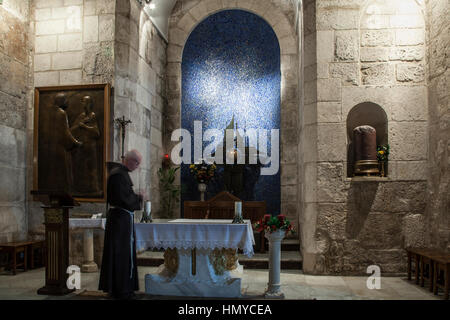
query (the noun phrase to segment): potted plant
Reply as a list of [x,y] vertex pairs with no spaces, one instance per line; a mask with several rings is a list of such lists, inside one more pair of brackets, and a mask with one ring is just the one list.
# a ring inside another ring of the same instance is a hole
[[161,201],[161,216],[168,218],[172,216],[174,205],[180,201],[180,188],[174,184],[176,171],[180,168],[178,167],[170,168],[169,166],[164,168],[159,168],[158,175],[160,183]]

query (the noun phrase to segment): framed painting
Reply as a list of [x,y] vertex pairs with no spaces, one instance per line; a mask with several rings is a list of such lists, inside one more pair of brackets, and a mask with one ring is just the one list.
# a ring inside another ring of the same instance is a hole
[[50,191],[62,191],[71,194],[77,201],[88,202],[106,202],[106,183],[107,173],[106,163],[108,159],[110,143],[110,94],[111,88],[109,84],[93,84],[91,85],[79,85],[35,88],[34,129],[33,164],[33,184],[34,190]]

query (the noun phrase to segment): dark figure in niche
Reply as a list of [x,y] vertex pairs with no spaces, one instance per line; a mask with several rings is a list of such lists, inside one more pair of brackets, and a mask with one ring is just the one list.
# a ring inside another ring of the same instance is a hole
[[84,110],[75,120],[71,129],[72,134],[83,143],[83,147],[79,149],[74,150],[73,154],[74,184],[74,193],[79,196],[100,196],[101,192],[99,189],[98,170],[97,165],[97,141],[100,137],[100,133],[97,121],[96,115],[93,111],[94,102],[91,96],[87,95],[80,100]]
[[39,143],[41,168],[40,172],[46,174],[41,180],[45,181],[45,185],[40,184],[39,189],[48,189],[64,191],[70,193],[72,192],[73,179],[72,174],[72,162],[69,152],[75,148],[82,146],[82,142],[78,141],[72,134],[69,128],[67,115],[65,111],[68,106],[66,95],[62,92],[55,95],[54,105],[50,106],[46,118],[47,126],[40,128],[41,132],[41,139]]
[[143,201],[143,195],[135,193],[132,188],[133,184],[128,173],[138,168],[142,160],[142,155],[136,150],[131,150],[126,155],[123,161],[123,164],[119,164],[112,169],[108,177],[107,190],[107,202],[112,207],[108,210],[105,231],[104,246],[101,270],[99,284],[99,289],[109,293],[112,298],[119,299],[130,299],[134,298],[134,291],[139,290],[137,267],[134,220],[134,211],[141,209]]
[[[225,190],[242,200],[249,201],[255,200],[255,195],[254,190],[260,176],[261,168],[261,164],[257,156],[258,152],[257,148],[250,146],[245,146],[243,150],[239,150],[238,145],[245,145],[245,139],[240,135],[238,131],[233,141],[233,150],[228,150],[230,158],[234,159],[234,164],[227,164],[226,161],[227,146],[226,139],[226,132],[225,130],[223,142],[217,146],[222,149],[223,155],[223,164],[217,166],[218,168],[216,175],[209,185],[208,184],[209,191],[208,195],[213,195]],[[238,164],[238,155],[240,151],[244,153],[245,160],[244,164]],[[235,124],[234,115],[226,130],[234,130]],[[257,159],[256,164],[250,164],[250,156],[253,159]],[[212,156],[216,156],[214,152]]]

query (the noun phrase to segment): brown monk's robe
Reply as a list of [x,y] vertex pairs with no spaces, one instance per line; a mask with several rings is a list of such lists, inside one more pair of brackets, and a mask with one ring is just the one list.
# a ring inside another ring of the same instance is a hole
[[[107,200],[110,206],[115,207],[108,210],[106,223],[103,254],[99,285],[99,290],[106,292],[117,298],[126,298],[133,294],[133,291],[139,290],[137,270],[135,236],[134,222],[131,220],[130,215],[125,209],[132,212],[141,209],[141,196],[135,194],[132,188],[133,184],[129,175],[129,171],[125,166],[118,164],[111,172],[108,178],[107,189]],[[133,245],[131,250],[130,238],[133,237]]]

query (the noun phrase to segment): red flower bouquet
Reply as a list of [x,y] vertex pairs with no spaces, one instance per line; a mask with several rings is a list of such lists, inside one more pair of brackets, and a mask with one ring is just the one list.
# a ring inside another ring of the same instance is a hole
[[271,233],[278,230],[283,230],[287,233],[289,232],[293,233],[296,231],[294,231],[290,222],[286,217],[286,216],[281,214],[277,216],[272,217],[270,214],[266,214],[263,218],[254,224],[254,229],[259,232],[265,230],[265,232]]

